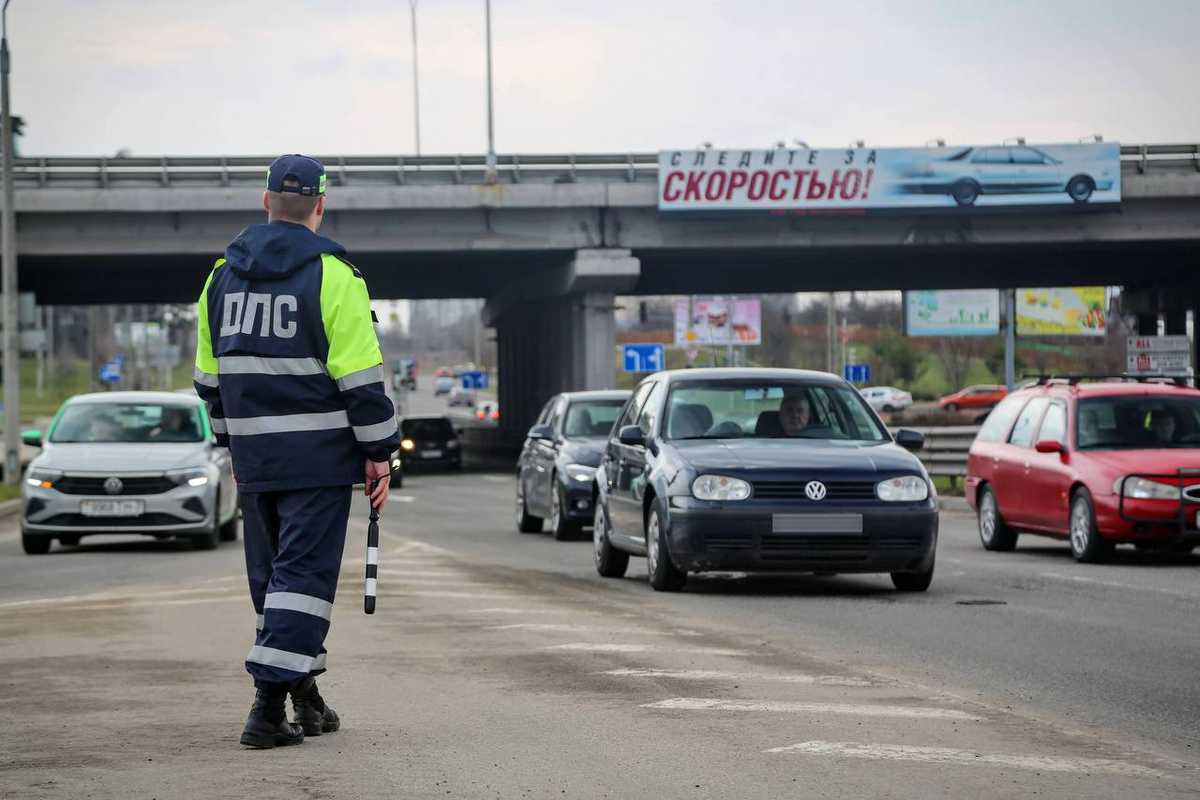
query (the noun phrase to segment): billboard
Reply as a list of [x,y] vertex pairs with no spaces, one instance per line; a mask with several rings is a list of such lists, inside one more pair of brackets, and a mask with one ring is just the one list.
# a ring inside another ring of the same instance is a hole
[[706,298],[693,300],[690,305],[691,314],[689,319],[689,301],[685,299],[677,300],[675,306],[674,322],[675,334],[674,341],[677,346],[736,345],[760,345],[762,340],[762,326],[761,303],[760,299],[736,299]]
[[973,146],[924,148],[889,148],[734,150],[664,150],[659,153],[658,208],[662,211],[757,210],[766,211],[861,211],[899,209],[979,209],[1021,206],[1088,206],[1120,203],[1119,145],[1113,142],[1092,144]]
[[1016,290],[1017,335],[1051,335],[1104,336],[1106,332],[1106,290],[1104,286],[1092,287],[1046,288],[1020,288]]
[[1000,308],[999,290],[932,290],[908,291],[904,293],[904,313],[906,334],[910,336],[972,336],[995,335],[999,333]]

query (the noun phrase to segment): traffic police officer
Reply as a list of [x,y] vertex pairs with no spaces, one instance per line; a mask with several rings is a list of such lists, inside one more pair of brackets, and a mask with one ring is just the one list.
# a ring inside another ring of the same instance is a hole
[[[373,507],[382,508],[388,496],[389,457],[399,440],[394,408],[384,389],[382,361],[366,284],[339,244],[316,233],[325,212],[326,173],[320,161],[300,155],[284,155],[271,163],[263,203],[269,222],[244,229],[218,259],[199,298],[195,387],[206,403],[218,445],[230,447],[243,510],[245,555],[251,597],[258,619],[256,639],[244,663],[258,690],[240,741],[251,748],[295,744],[310,736],[337,730],[340,720],[318,693],[314,677],[326,671],[324,642],[329,628],[354,483],[364,481]],[[291,693],[295,723],[288,723],[284,704]]]

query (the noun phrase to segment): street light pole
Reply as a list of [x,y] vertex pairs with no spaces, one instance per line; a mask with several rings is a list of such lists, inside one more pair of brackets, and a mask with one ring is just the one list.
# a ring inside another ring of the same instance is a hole
[[492,30],[491,25],[490,0],[485,0],[486,42],[486,48],[487,68],[486,72],[487,90],[487,133],[488,139],[487,162],[487,178],[490,183],[496,180],[497,164],[494,142],[493,89],[492,64]]
[[19,412],[19,382],[20,370],[18,344],[19,328],[16,257],[16,240],[12,155],[13,143],[9,86],[10,59],[7,40],[6,15],[9,0],[4,0],[0,13],[0,129],[0,147],[3,151],[0,178],[3,183],[3,207],[0,222],[0,267],[3,273],[0,286],[3,296],[3,347],[5,428],[4,433],[4,482],[14,486],[19,480],[20,417]]
[[420,117],[418,52],[417,19],[416,13],[417,5],[417,0],[410,0],[413,68],[414,129],[415,151],[417,157],[421,155]]

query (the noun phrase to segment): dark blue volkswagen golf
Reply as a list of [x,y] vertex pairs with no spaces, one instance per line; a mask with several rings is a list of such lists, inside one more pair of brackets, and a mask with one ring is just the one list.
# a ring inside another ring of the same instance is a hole
[[651,585],[658,590],[679,590],[690,571],[753,571],[890,573],[893,584],[901,591],[925,591],[932,580],[938,529],[937,499],[925,468],[911,452],[924,444],[920,433],[902,430],[893,437],[852,385],[831,374],[798,370],[758,369],[702,369],[655,373],[637,386],[612,429],[597,476],[597,498],[594,521],[594,558],[597,571],[604,577],[622,577],[631,555],[647,557]]

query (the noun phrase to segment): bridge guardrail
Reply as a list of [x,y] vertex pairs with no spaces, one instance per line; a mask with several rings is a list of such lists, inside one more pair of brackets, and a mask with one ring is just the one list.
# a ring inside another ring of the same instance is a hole
[[[143,156],[115,157],[50,156],[14,158],[15,182],[21,188],[98,188],[164,186],[241,186],[262,184],[271,156]],[[332,184],[419,185],[484,184],[490,182],[485,155],[443,155],[421,156],[342,155],[321,157]],[[553,154],[497,154],[496,183],[656,182],[658,153]],[[1121,146],[1121,162],[1126,171],[1141,173],[1151,169],[1190,169],[1200,172],[1200,144],[1145,144]]]
[[[951,479],[952,486],[967,473],[967,461],[968,451],[981,426],[915,427],[901,426],[911,430],[917,431],[925,435],[925,447],[915,453],[925,466],[931,476],[945,476]],[[899,428],[892,428],[893,432]]]

